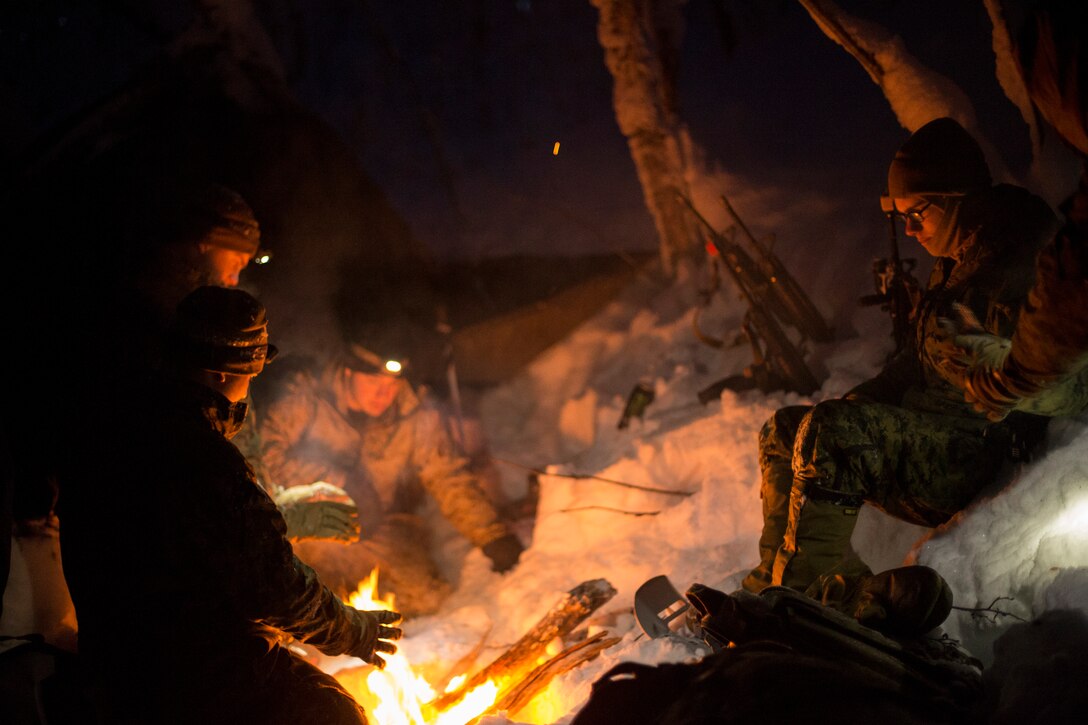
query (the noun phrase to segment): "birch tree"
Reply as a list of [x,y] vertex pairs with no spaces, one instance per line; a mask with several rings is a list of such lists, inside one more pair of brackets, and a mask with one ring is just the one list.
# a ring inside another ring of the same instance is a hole
[[684,156],[675,99],[675,70],[682,25],[681,8],[686,0],[589,0],[599,11],[598,38],[605,55],[605,62],[613,78],[613,103],[617,122],[628,143],[645,199],[659,237],[660,256],[665,274],[673,276],[680,257],[688,255],[695,246],[693,231],[685,209],[677,197],[677,191],[686,193]]
[[1023,184],[1051,201],[1063,186],[1054,184],[1054,179],[1064,179],[1065,175],[1050,173],[1064,161],[1040,142],[1040,132],[1023,80],[1012,56],[1012,40],[1000,0],[981,0],[992,23],[995,75],[1006,96],[1018,109],[1027,125],[1031,140],[1033,158],[1030,182],[1013,176],[1001,154],[979,129],[973,102],[954,82],[926,66],[909,51],[901,38],[875,23],[851,16],[831,0],[798,0],[824,33],[851,54],[883,92],[901,125],[911,133],[932,119],[944,116],[954,118],[972,133],[982,146],[995,179]]

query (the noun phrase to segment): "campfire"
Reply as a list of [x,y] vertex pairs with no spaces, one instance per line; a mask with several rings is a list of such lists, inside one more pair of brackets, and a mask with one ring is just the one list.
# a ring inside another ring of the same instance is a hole
[[[484,715],[506,711],[530,716],[531,721],[551,721],[563,714],[547,697],[547,688],[552,679],[589,661],[620,640],[601,632],[561,646],[555,644],[572,635],[578,625],[616,593],[607,581],[600,579],[585,582],[571,590],[526,634],[491,663],[478,671],[456,674],[440,693],[423,677],[416,672],[404,654],[384,655],[387,665],[381,670],[368,666],[344,669],[334,675],[367,711],[372,721],[380,725],[469,725]],[[353,606],[362,610],[395,609],[395,595],[382,598],[377,595],[378,573],[376,568],[347,600]]]

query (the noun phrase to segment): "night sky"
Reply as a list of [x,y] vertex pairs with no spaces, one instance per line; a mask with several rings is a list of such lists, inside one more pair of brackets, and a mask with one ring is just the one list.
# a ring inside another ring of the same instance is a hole
[[[611,111],[611,82],[596,37],[597,11],[586,0],[469,2],[463,3],[316,0],[255,3],[268,35],[274,40],[294,97],[333,126],[421,240],[440,255],[472,258],[518,252],[563,253],[654,248],[656,242],[627,151]],[[891,153],[905,136],[880,93],[853,58],[826,37],[797,3],[694,0],[685,4],[686,31],[680,65],[679,115],[712,163],[761,185],[831,188],[856,201],[851,213],[870,213]],[[9,3],[0,27],[3,73],[3,152],[17,162],[49,142],[50,134],[131,81],[189,21],[188,3]],[[896,31],[919,58],[957,82],[976,103],[982,129],[999,140],[1013,169],[1027,162],[1026,129],[994,80],[988,20],[981,2],[855,2],[840,5]]]
[[[350,317],[391,296],[362,287],[361,280],[400,277],[388,267],[428,256],[452,280],[447,261],[464,267],[514,255],[573,256],[638,252],[652,258],[658,240],[612,106],[612,83],[597,37],[597,10],[586,0],[462,2],[327,0],[255,2],[260,32],[271,40],[283,77],[263,90],[253,70],[239,87],[161,62],[194,19],[188,2],[123,3],[30,2],[7,4],[0,19],[0,148],[10,183],[30,196],[5,195],[12,238],[28,239],[29,258],[12,261],[60,294],[43,297],[66,319],[71,297],[95,296],[131,255],[106,224],[96,228],[97,194],[155,224],[157,211],[138,198],[187,165],[213,173],[249,198],[261,224],[263,243],[276,252],[272,265],[246,270],[242,283],[264,301],[289,349],[327,343],[334,314]],[[706,172],[726,178],[737,210],[757,236],[777,235],[775,250],[829,317],[846,326],[860,296],[871,292],[870,260],[887,252],[886,224],[877,204],[889,160],[906,136],[881,92],[855,60],[823,34],[799,3],[744,0],[692,0],[684,4],[685,31],[678,66],[678,116],[705,157]],[[988,17],[981,2],[850,0],[844,10],[892,29],[919,60],[956,82],[974,102],[980,126],[1014,172],[1024,171],[1029,153],[1027,127],[996,83]],[[135,136],[145,144],[128,153],[127,191],[108,169],[57,192],[24,183],[74,130],[79,141],[69,167],[82,170],[81,159]],[[574,266],[536,262],[505,268],[505,287],[521,294],[505,308],[541,297],[575,280]],[[120,99],[141,99],[151,97],[133,117],[86,123]],[[471,304],[483,305],[476,289],[456,281]],[[214,53],[202,50],[194,60],[216,68]]]

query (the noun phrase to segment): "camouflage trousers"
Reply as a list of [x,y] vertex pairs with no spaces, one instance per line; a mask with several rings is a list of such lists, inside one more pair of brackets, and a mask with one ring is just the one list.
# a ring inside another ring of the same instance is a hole
[[375,567],[379,569],[379,591],[384,596],[390,593],[395,594],[395,608],[406,617],[419,616],[435,612],[453,588],[442,578],[430,553],[430,535],[423,518],[412,514],[392,514],[386,516],[373,536],[352,544],[318,541],[297,542],[294,546],[297,556],[315,570],[323,582],[343,598],[350,595]]
[[937,415],[876,403],[839,399],[808,406],[796,406],[779,409],[761,430],[759,441],[764,527],[759,541],[760,563],[744,580],[742,587],[754,592],[773,584],[803,590],[824,573],[858,573],[866,570],[848,546],[861,504],[866,502],[898,518],[930,528],[941,524],[963,508],[995,478],[1006,460],[1001,435],[987,435],[998,427],[979,420]]

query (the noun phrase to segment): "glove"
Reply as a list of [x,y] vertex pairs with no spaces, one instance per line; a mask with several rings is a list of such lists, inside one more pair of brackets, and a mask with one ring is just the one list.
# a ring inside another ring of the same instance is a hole
[[941,364],[963,388],[965,400],[977,411],[985,414],[988,419],[995,422],[1004,418],[1017,404],[1016,397],[1010,395],[1004,384],[1003,367],[1011,349],[1011,340],[987,332],[977,317],[967,306],[953,302],[956,320],[941,318],[938,323],[946,336],[948,359]]
[[357,610],[349,607],[350,611],[354,612],[357,625],[359,638],[357,642],[346,654],[359,658],[383,670],[387,662],[378,653],[394,654],[398,649],[393,641],[401,639],[403,632],[399,627],[387,626],[401,621],[401,613],[389,610],[375,610],[371,611]]
[[291,541],[308,540],[330,540],[351,543],[359,540],[360,535],[359,514],[354,501],[341,489],[324,482],[318,482],[305,486],[298,486],[279,490],[273,498],[287,525],[287,536]]
[[953,339],[955,344],[960,348],[973,354],[972,362],[976,366],[991,369],[997,369],[1001,367],[1008,356],[1011,345],[1011,340],[999,336],[983,333],[974,334],[958,334]]
[[492,570],[501,573],[507,572],[517,564],[520,556],[524,549],[519,539],[513,534],[508,534],[481,547],[482,551],[492,562]]

